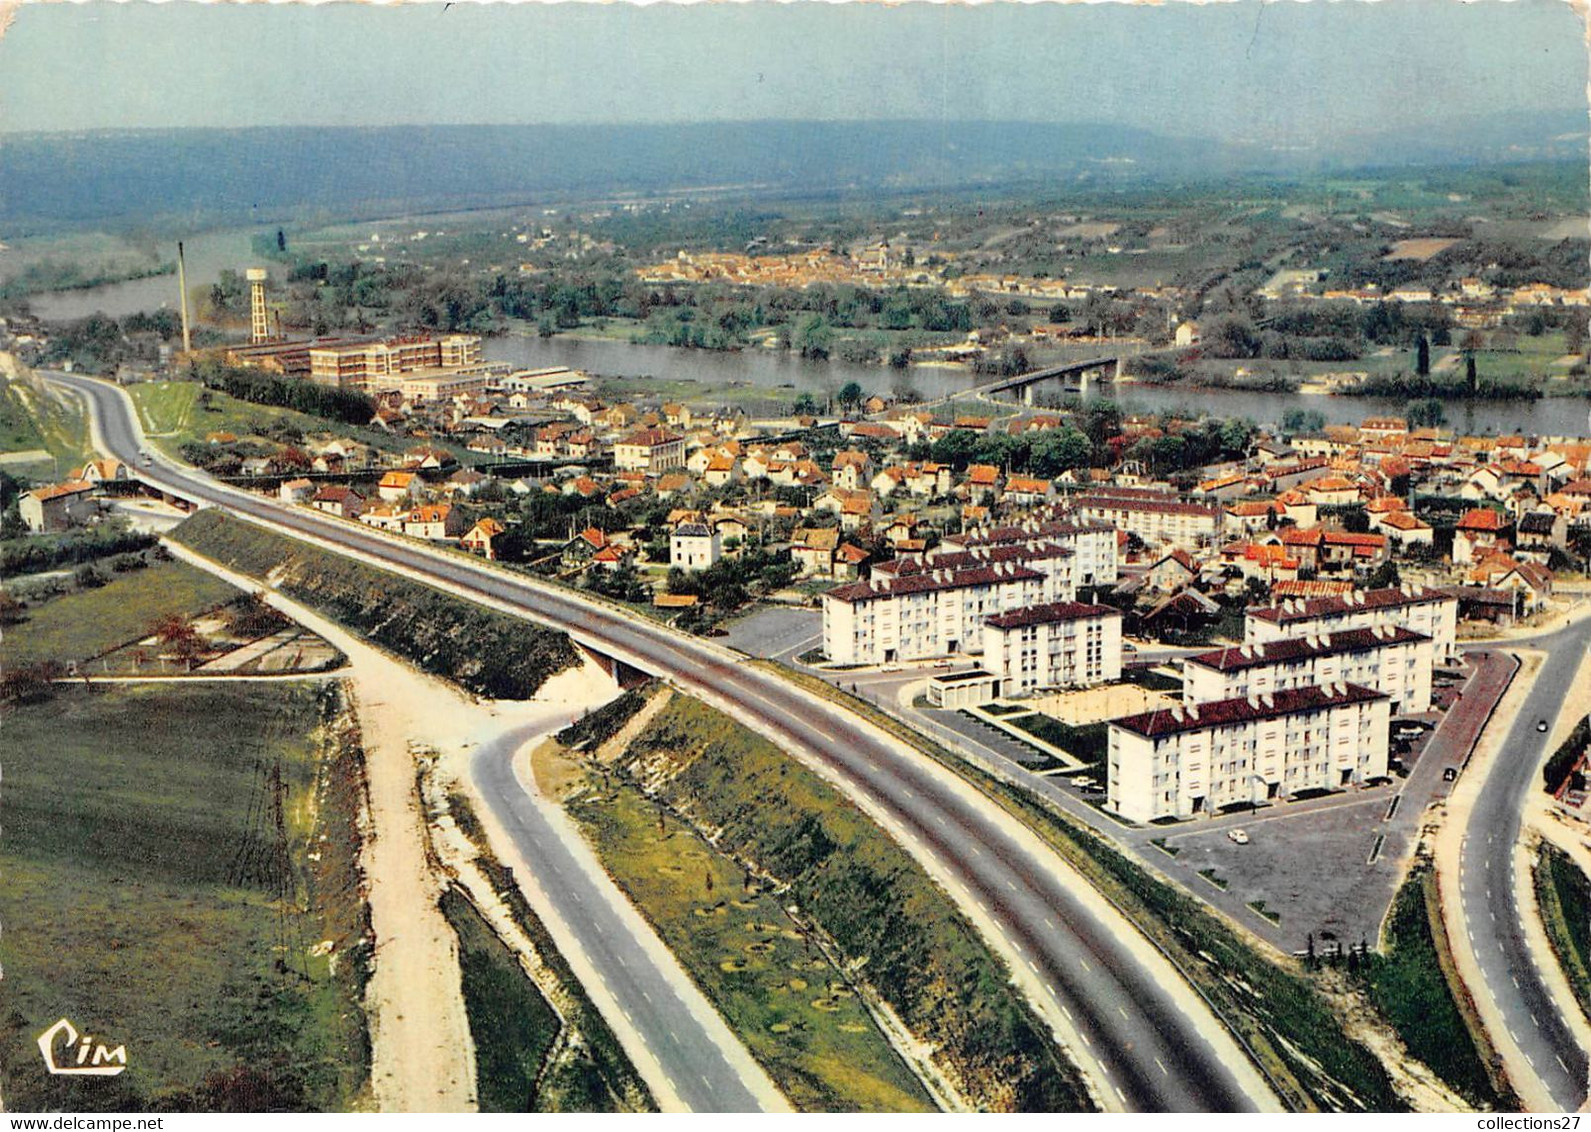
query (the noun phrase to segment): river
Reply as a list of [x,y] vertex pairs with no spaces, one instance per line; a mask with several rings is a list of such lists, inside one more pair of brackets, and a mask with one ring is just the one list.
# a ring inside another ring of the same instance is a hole
[[[949,366],[913,366],[904,371],[837,361],[810,361],[782,351],[754,348],[732,353],[634,344],[620,341],[514,334],[488,339],[484,350],[487,358],[528,368],[561,365],[604,376],[642,376],[716,384],[742,382],[769,389],[783,387],[826,395],[853,380],[868,391],[901,394],[912,390],[927,400],[963,391],[979,380],[968,370]],[[1092,390],[1090,396],[1114,398],[1128,411],[1188,410],[1276,424],[1290,408],[1321,411],[1328,423],[1357,423],[1366,417],[1399,413],[1407,403],[1399,399],[1218,390],[1188,390],[1135,384],[1116,387],[1106,384]],[[1447,412],[1449,426],[1468,433],[1521,432],[1537,435],[1583,435],[1591,433],[1591,398],[1546,398],[1532,402],[1450,401]],[[177,305],[176,276],[159,276],[91,289],[37,294],[28,299],[34,312],[47,320],[70,320],[99,311],[115,317]],[[242,270],[254,261],[250,242],[257,229],[231,229],[200,234],[185,243],[189,289],[216,282],[222,269]],[[0,274],[4,273],[6,253],[0,252]]]
[[[741,382],[765,388],[790,387],[791,397],[799,390],[830,394],[852,380],[870,392],[902,393],[911,389],[927,400],[966,390],[985,379],[957,366],[915,366],[903,371],[836,361],[809,361],[782,351],[760,349],[720,352],[561,336],[509,335],[488,340],[483,351],[489,359],[528,368],[562,365],[603,376],[653,377],[668,381],[691,380],[709,384]],[[1174,410],[1249,418],[1261,423],[1279,423],[1284,413],[1293,408],[1320,411],[1328,423],[1355,424],[1369,416],[1397,414],[1407,405],[1404,399],[1227,390],[1190,390],[1135,384],[1093,386],[1088,399],[1111,398],[1128,411],[1156,412]],[[1536,435],[1584,435],[1591,431],[1591,398],[1573,397],[1514,402],[1470,400],[1448,402],[1448,425],[1468,434],[1524,432]]]

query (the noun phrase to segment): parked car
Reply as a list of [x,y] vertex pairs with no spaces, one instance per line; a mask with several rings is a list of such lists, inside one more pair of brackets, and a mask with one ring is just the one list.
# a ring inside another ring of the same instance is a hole
[[1536,726],[1537,732],[1544,733],[1549,730],[1549,726],[1547,720],[1539,720]]
[[1245,845],[1249,843],[1250,839],[1246,831],[1240,828],[1235,828],[1228,831],[1227,837],[1236,844],[1241,845]]
[[1443,772],[1443,779],[1446,783],[1455,781],[1458,775],[1458,768],[1454,767],[1446,767]]

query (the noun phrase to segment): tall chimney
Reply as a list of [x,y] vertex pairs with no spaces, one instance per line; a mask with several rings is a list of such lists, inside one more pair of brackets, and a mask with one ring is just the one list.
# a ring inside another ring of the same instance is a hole
[[184,248],[183,243],[178,241],[178,269],[180,310],[183,350],[185,355],[191,352],[191,341],[186,289]]

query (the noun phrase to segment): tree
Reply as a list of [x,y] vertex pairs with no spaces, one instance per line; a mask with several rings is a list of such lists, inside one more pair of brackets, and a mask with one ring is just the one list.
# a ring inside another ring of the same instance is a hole
[[836,396],[837,401],[844,409],[853,409],[861,405],[864,398],[864,393],[861,386],[855,381],[850,381],[841,387]]
[[816,400],[811,393],[802,392],[795,398],[792,408],[792,414],[796,416],[815,416],[819,410]]
[[1447,422],[1443,402],[1438,398],[1428,398],[1411,402],[1406,409],[1406,417],[1409,425],[1414,428],[1429,427],[1439,427]]
[[287,249],[287,242],[284,229],[279,228],[276,237],[278,252],[285,253]]
[[1416,349],[1416,372],[1419,377],[1427,377],[1430,372],[1430,346],[1425,334],[1421,333],[1417,338]]
[[1478,389],[1478,379],[1475,358],[1473,354],[1468,354],[1466,357],[1466,381],[1469,391],[1473,394]]

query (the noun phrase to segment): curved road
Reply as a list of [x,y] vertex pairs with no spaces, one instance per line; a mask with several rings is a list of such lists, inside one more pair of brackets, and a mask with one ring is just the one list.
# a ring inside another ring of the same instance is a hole
[[1557,1003],[1539,976],[1522,932],[1513,860],[1520,836],[1522,812],[1530,792],[1540,788],[1539,770],[1549,736],[1535,730],[1539,720],[1554,721],[1565,704],[1570,686],[1591,639],[1591,620],[1585,620],[1554,632],[1496,644],[1540,648],[1548,654],[1482,785],[1462,836],[1459,861],[1460,911],[1486,983],[1475,991],[1492,996],[1514,1039],[1561,1111],[1576,1112],[1587,1100],[1588,1060],[1559,1011],[1577,1009],[1574,1003]]
[[[682,1103],[695,1112],[753,1112],[764,1107],[723,1050],[738,1042],[699,994],[692,1003],[675,991],[675,985],[651,958],[643,938],[652,931],[634,908],[592,897],[592,872],[601,870],[594,860],[582,860],[516,776],[514,756],[527,740],[546,731],[538,723],[497,736],[470,755],[470,774],[490,809],[526,860],[534,862],[536,883],[555,906],[566,911],[560,918],[634,1030],[646,1036],[648,1047]],[[763,1094],[778,1092],[771,1082],[763,1081]],[[701,1024],[701,1014],[712,1015],[709,1026]]]
[[[1006,943],[1006,954],[1025,964],[1082,1039],[1081,1059],[1099,1068],[1101,1099],[1108,1107],[1163,1112],[1275,1110],[1278,1104],[1231,1035],[1165,960],[1150,952],[1126,919],[1104,908],[1084,883],[1003,813],[936,764],[902,748],[860,718],[737,658],[726,650],[520,576],[466,561],[303,508],[292,508],[218,484],[204,475],[160,461],[140,469],[140,478],[183,497],[221,506],[273,527],[313,538],[347,553],[489,599],[554,627],[728,709],[786,747],[818,763],[934,860],[942,876],[966,893]],[[103,447],[139,468],[140,434],[126,393],[102,382],[52,373],[48,378],[81,392],[90,403]]]

